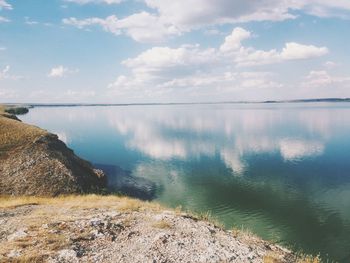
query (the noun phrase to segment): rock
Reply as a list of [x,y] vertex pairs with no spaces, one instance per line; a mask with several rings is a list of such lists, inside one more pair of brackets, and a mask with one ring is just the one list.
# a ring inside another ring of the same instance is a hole
[[26,229],[21,229],[17,231],[7,237],[7,240],[10,241],[11,241],[22,238],[27,237],[28,235],[26,231]]
[[59,251],[56,258],[57,261],[54,262],[65,263],[72,263],[79,262],[77,255],[75,251],[71,249],[66,249]]
[[103,224],[102,222],[103,221],[97,218],[94,218],[90,220],[90,225],[93,226],[99,226]]
[[[76,262],[94,262],[109,263],[120,262],[124,263],[133,262],[137,263],[150,262],[201,262],[226,262],[259,263],[263,262],[266,255],[274,262],[288,263],[297,262],[295,255],[289,251],[255,237],[247,236],[240,240],[229,232],[205,221],[190,219],[174,213],[163,212],[158,209],[152,210],[148,205],[137,211],[129,210],[118,210],[118,202],[124,207],[125,198],[113,200],[114,208],[100,197],[102,201],[96,202],[94,207],[91,203],[86,206],[75,206],[74,200],[67,201],[70,205],[58,203],[32,206],[23,213],[23,206],[0,210],[1,217],[6,220],[6,224],[0,225],[0,233],[4,233],[4,238],[0,240],[0,262],[12,262],[19,256],[24,258],[30,256],[34,247],[38,258],[45,262],[57,263]],[[174,227],[168,228],[154,227],[155,219],[164,220],[164,217]],[[38,215],[38,227],[29,227],[35,220]],[[18,239],[27,236],[31,236],[20,243]],[[12,228],[13,233],[6,237],[10,233]]]
[[73,151],[69,148],[53,134],[47,134],[38,137],[31,142],[15,149],[0,162],[0,195],[25,195],[48,196],[55,196],[64,194],[83,193],[100,193],[106,186],[106,178],[101,170],[94,170],[90,163],[81,159],[75,155]]
[[20,256],[22,254],[17,250],[14,249],[10,251],[11,252],[7,254],[7,257],[11,258],[15,258]]

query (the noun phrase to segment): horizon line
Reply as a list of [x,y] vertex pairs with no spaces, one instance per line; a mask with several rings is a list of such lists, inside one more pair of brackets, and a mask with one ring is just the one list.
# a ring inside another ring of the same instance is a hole
[[72,106],[128,106],[137,105],[141,106],[154,105],[190,105],[213,104],[255,104],[290,103],[325,102],[350,102],[350,98],[348,97],[343,98],[335,97],[333,98],[321,98],[303,99],[281,100],[274,100],[252,101],[214,101],[192,102],[147,102],[141,103],[143,102],[137,103],[94,103],[74,102],[62,103],[58,102],[52,103],[18,103],[14,102],[8,103],[0,103],[4,105],[18,105],[32,107],[42,107],[67,106],[65,107]]

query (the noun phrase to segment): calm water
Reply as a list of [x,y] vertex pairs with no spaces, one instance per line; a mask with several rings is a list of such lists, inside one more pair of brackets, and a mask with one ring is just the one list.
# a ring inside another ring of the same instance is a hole
[[[179,206],[197,212],[209,211],[229,228],[236,227],[248,229],[264,238],[301,249],[307,253],[321,253],[324,257],[350,263],[350,103],[313,103],[301,104],[264,104],[141,106],[95,107],[69,107],[35,108],[21,118],[26,122],[34,124],[57,134],[80,156],[105,169],[109,174],[111,187],[121,187],[120,179],[123,175],[128,178],[127,182],[139,189],[143,198],[152,199],[173,207]],[[130,187],[125,187],[124,191],[133,193]]]

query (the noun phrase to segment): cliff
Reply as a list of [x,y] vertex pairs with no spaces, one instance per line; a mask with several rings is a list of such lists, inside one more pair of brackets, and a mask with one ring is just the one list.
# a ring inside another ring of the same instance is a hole
[[63,194],[94,193],[99,192],[105,187],[106,181],[105,177],[102,171],[94,169],[90,163],[81,159],[61,141],[59,140],[57,136],[39,128],[21,122],[13,115],[4,112],[0,110],[0,195],[16,195],[56,196]]

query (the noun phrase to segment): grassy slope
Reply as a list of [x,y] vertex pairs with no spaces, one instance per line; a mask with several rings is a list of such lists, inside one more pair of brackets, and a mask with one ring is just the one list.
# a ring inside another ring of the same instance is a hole
[[8,151],[32,141],[37,138],[47,133],[46,131],[34,126],[23,123],[19,121],[14,120],[7,117],[5,117],[9,115],[5,111],[5,106],[0,105],[0,153]]
[[157,211],[163,209],[159,204],[155,203],[145,202],[127,197],[122,196],[110,195],[106,196],[94,195],[72,195],[70,196],[63,196],[51,198],[52,197],[40,197],[30,196],[16,197],[6,196],[0,197],[0,208],[11,208],[26,205],[33,204],[40,205],[65,206],[79,208],[92,208],[96,207],[103,208],[109,208],[121,210],[128,210],[149,209]]

